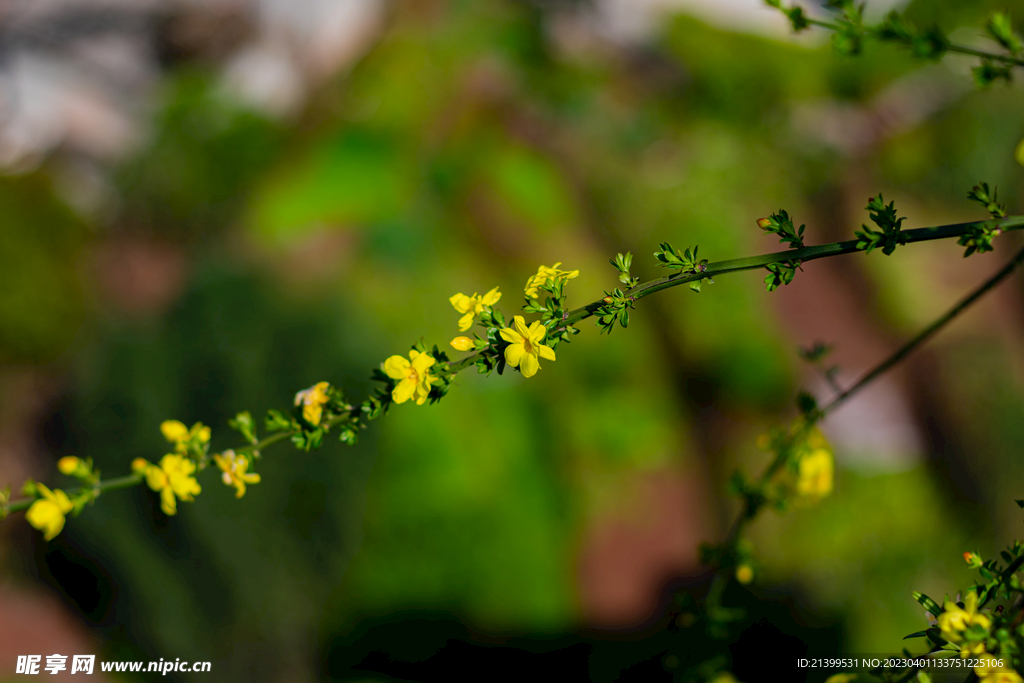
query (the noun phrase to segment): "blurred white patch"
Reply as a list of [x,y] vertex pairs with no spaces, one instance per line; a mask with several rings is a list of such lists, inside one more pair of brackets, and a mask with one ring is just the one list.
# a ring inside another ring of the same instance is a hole
[[294,0],[259,0],[260,14],[263,25],[271,33],[287,33],[297,54],[314,79],[326,77],[349,65],[370,46],[383,26],[384,4],[382,0],[305,0],[299,3]]
[[304,101],[306,92],[304,76],[285,45],[266,42],[250,46],[239,53],[226,65],[224,79],[227,90],[234,97],[272,116],[279,117],[294,113]]
[[[923,439],[916,426],[916,422],[900,384],[890,378],[883,377],[868,386],[830,414],[821,426],[833,445],[838,462],[848,467],[875,473],[904,471],[919,465],[923,458]],[[816,396],[828,396],[833,393],[822,380],[814,390]],[[851,386],[858,378],[853,376],[837,378],[842,386]]]
[[866,104],[826,100],[804,102],[794,108],[792,118],[793,133],[805,140],[809,139],[841,151],[848,156],[855,156],[871,151],[884,141],[916,127],[936,113],[946,108],[974,89],[971,81],[957,75],[946,64],[925,66],[893,82]]
[[[654,35],[666,16],[683,13],[725,30],[771,36],[778,38],[791,38],[822,42],[828,39],[828,32],[821,30],[804,32],[800,37],[793,36],[789,21],[777,10],[767,6],[763,0],[599,0],[596,4],[598,18],[606,37],[629,43],[642,42]],[[875,21],[892,9],[906,4],[906,0],[874,0],[866,7],[866,19]],[[822,16],[826,13],[815,3],[797,2],[806,7],[811,7],[809,13],[813,16]]]

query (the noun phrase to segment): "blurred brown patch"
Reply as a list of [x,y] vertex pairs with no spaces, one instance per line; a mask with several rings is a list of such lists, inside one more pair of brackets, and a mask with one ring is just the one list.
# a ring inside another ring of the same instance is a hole
[[135,236],[129,236],[112,239],[96,247],[89,259],[93,277],[103,297],[122,312],[131,315],[147,315],[163,311],[179,297],[184,287],[187,273],[187,259],[181,247],[168,243]]
[[[90,642],[82,628],[57,600],[44,594],[12,591],[8,589],[0,589],[0,670],[6,675],[15,673],[18,655],[42,655],[39,674],[53,681],[80,680],[81,672],[71,675],[72,655],[98,654],[96,645]],[[66,670],[52,675],[43,669],[46,665],[46,656],[54,654],[67,655]],[[105,681],[110,679],[99,673],[99,657],[94,666],[93,676],[100,676],[89,680]]]
[[35,429],[61,388],[61,381],[34,368],[5,368],[0,373],[0,489],[10,485],[13,497],[17,498],[22,482],[31,477],[40,477],[47,470],[39,455],[39,446]]
[[578,571],[581,608],[588,623],[600,629],[621,630],[639,627],[657,617],[659,602],[669,581],[680,576],[691,576],[699,572],[698,545],[706,539],[708,504],[694,476],[675,469],[665,469],[639,475],[628,487],[630,499],[627,507],[592,521],[582,537]]

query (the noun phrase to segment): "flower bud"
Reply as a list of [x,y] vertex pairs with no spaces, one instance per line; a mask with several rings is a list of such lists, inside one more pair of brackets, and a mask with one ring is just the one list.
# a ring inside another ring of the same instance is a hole
[[767,229],[771,226],[771,221],[769,217],[762,217],[756,221],[758,226],[762,229]]
[[607,296],[602,299],[602,301],[606,304],[611,304],[613,300],[611,296]]
[[141,473],[145,471],[150,464],[144,459],[140,457],[133,460],[131,464],[131,468],[133,472],[137,473]]
[[449,344],[458,351],[468,351],[474,348],[474,343],[469,337],[461,336],[453,339]]
[[80,461],[76,456],[67,456],[60,459],[57,464],[58,470],[65,475],[72,475],[78,469]]
[[965,551],[963,555],[965,562],[972,568],[976,568],[982,566],[982,561],[980,557],[977,553],[969,551]]
[[737,581],[742,584],[748,584],[754,579],[754,573],[752,567],[747,564],[742,564],[737,567],[735,574]]

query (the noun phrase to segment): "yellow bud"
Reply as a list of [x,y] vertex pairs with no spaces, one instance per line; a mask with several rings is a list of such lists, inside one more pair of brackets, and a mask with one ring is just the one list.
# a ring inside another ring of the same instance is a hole
[[65,475],[72,475],[77,470],[80,460],[74,456],[67,456],[60,459],[57,464],[58,470]]
[[474,343],[469,337],[461,336],[453,339],[449,344],[458,351],[468,351],[474,348]]
[[184,441],[189,438],[189,430],[184,424],[176,420],[167,420],[162,423],[160,427],[162,433],[169,443],[176,443]]
[[757,225],[763,229],[767,229],[771,224],[771,219],[767,217],[763,217],[757,220]]
[[136,473],[141,473],[145,471],[149,464],[144,458],[137,458],[132,461],[131,466],[132,471]]
[[750,583],[754,577],[753,568],[746,564],[742,564],[737,567],[735,575],[738,582],[745,585]]

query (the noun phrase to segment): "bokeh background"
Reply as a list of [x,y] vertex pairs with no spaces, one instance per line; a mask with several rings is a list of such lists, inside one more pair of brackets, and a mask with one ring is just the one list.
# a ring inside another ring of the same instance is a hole
[[[157,427],[166,418],[214,425],[214,449],[235,445],[225,421],[237,411],[287,406],[296,391],[323,379],[363,396],[371,368],[421,338],[443,346],[458,332],[448,296],[501,287],[506,316],[540,263],[581,270],[567,291],[578,306],[616,284],[607,257],[630,249],[642,278],[660,275],[651,254],[664,239],[715,260],[778,250],[754,220],[785,207],[815,242],[845,239],[866,220],[866,199],[881,189],[914,227],[980,218],[964,194],[979,179],[995,183],[1013,212],[1024,210],[1024,172],[1012,158],[1024,130],[1021,87],[974,88],[968,58],[920,63],[898,48],[870,44],[857,60],[836,56],[821,32],[792,36],[783,20],[754,0],[214,0],[7,0],[0,9],[0,482],[17,489],[27,477],[60,484],[55,460],[69,454],[92,458],[110,476],[167,450]],[[789,416],[799,388],[827,397],[829,388],[797,352],[817,341],[832,344],[841,382],[850,382],[1003,263],[1021,239],[1011,233],[993,253],[965,259],[950,241],[808,263],[792,285],[768,295],[757,271],[722,278],[697,296],[683,287],[642,301],[626,329],[603,338],[591,324],[534,378],[463,375],[447,398],[436,406],[399,405],[349,449],[332,439],[317,453],[270,448],[244,500],[207,476],[200,496],[169,519],[143,487],[102,497],[48,544],[16,514],[0,524],[0,680],[13,675],[16,654],[95,653],[105,660],[209,659],[216,681],[418,681],[562,671],[564,680],[669,680],[669,652],[722,652],[741,681],[764,677],[764,656],[891,652],[926,622],[910,591],[942,596],[970,585],[961,552],[992,553],[1021,533],[1020,443],[1024,442],[1024,289],[1015,277],[824,424],[837,456],[836,492],[814,508],[767,515],[753,527],[757,580],[728,597],[749,610],[737,637],[716,645],[668,628],[674,590],[699,592],[706,578],[696,547],[723,537],[736,504],[723,493],[730,472],[764,465],[755,437]],[[898,5],[919,25],[936,22],[962,43],[981,44],[979,25],[1006,2],[870,2],[869,17]]]

